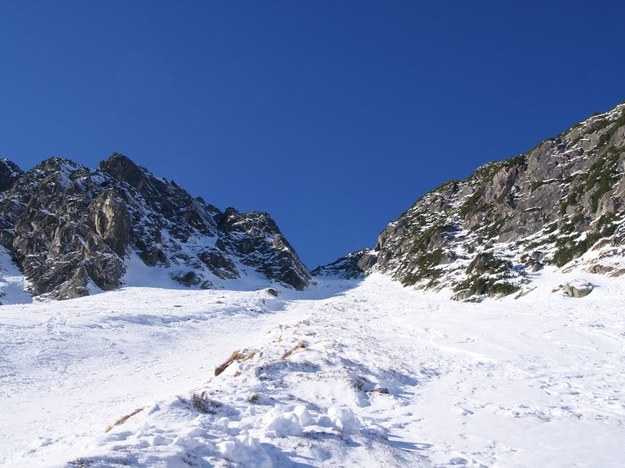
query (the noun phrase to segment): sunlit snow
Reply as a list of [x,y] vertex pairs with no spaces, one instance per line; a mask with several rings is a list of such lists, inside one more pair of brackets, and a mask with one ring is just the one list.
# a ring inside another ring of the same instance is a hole
[[[266,291],[196,290],[133,287],[69,301],[1,306],[0,311],[0,464],[9,467],[58,466],[436,466],[615,466],[625,461],[625,279],[583,274],[596,288],[589,296],[579,299],[564,297],[557,286],[582,274],[578,271],[566,275],[547,268],[529,295],[474,304],[452,302],[444,292],[435,294],[407,289],[377,273],[360,282],[326,279],[300,293],[280,288],[278,298]],[[232,361],[217,377],[214,370],[231,357]]]

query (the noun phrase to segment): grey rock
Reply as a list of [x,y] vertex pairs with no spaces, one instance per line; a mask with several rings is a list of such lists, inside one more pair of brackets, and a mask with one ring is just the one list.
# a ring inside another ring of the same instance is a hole
[[312,271],[312,276],[335,276],[347,279],[355,279],[364,277],[366,272],[377,262],[377,254],[370,249],[364,249],[357,252],[351,253],[344,257],[342,257],[330,264],[318,267]]
[[130,239],[131,222],[123,197],[116,190],[110,189],[99,196],[92,202],[91,207],[95,231],[102,239],[118,256],[123,258],[126,254]]
[[300,290],[304,288],[310,280],[310,274],[286,239],[282,234],[273,219],[266,213],[257,212],[241,213],[230,207],[223,214],[216,216],[219,231],[223,233],[216,244],[217,247],[225,251],[236,251],[243,264],[252,267],[270,279],[274,279]]
[[10,189],[13,185],[19,178],[23,172],[16,164],[6,159],[2,159],[0,162],[0,192]]
[[175,274],[172,278],[181,284],[188,287],[197,286],[202,283],[202,279],[196,272],[192,271],[187,272],[182,274]]
[[233,262],[228,258],[224,252],[217,249],[206,249],[198,252],[198,257],[218,278],[227,279],[234,279],[239,277],[239,274]]
[[580,298],[584,297],[588,295],[592,292],[594,288],[592,284],[585,280],[577,280],[577,281],[566,283],[562,287],[564,294],[570,297],[576,298]]
[[[375,246],[376,256],[360,268],[352,261],[355,254],[351,254],[329,265],[315,269],[314,274],[352,275],[354,271],[364,275],[374,270],[387,273],[405,284],[423,288],[452,288],[459,299],[466,299],[483,291],[489,296],[513,293],[525,280],[526,271],[538,271],[545,265],[551,264],[562,267],[576,260],[587,250],[609,244],[615,250],[625,243],[625,102],[607,113],[595,115],[557,136],[546,140],[527,152],[513,158],[487,164],[479,168],[465,180],[453,180],[428,193],[382,231]],[[502,266],[494,273],[478,275],[470,269],[476,254],[483,254],[482,261],[492,261]],[[495,248],[503,243],[507,245],[506,249]]]
[[[308,271],[269,215],[262,213],[241,213],[230,209],[224,213],[200,199],[192,197],[175,183],[156,177],[121,154],[115,153],[93,171],[68,160],[51,157],[25,173],[8,160],[0,161],[0,244],[6,248],[30,282],[32,295],[47,294],[54,298],[65,299],[87,295],[91,285],[107,291],[119,287],[126,271],[126,261],[133,252],[148,266],[171,266],[173,279],[188,287],[212,287],[214,278],[237,279],[241,273],[236,265],[244,264],[271,279],[298,289],[304,288],[311,279]],[[216,247],[206,247],[207,239],[211,239]]]

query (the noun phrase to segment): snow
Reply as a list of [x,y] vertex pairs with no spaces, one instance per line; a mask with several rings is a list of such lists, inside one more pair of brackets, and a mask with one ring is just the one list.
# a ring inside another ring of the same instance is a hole
[[[451,302],[446,294],[410,290],[378,273],[359,281],[324,279],[302,293],[281,289],[277,298],[264,291],[193,290],[135,286],[70,301],[0,306],[0,465],[9,467],[60,466],[310,466],[613,466],[625,461],[625,279],[583,274],[596,288],[589,296],[579,299],[565,297],[556,287],[581,276],[578,270],[566,274],[547,267],[534,281],[535,289],[519,299],[488,300],[479,304]],[[219,376],[213,371],[231,357],[232,361]]]
[[[131,251],[125,259],[125,263],[127,270],[121,281],[123,286],[130,287],[158,288],[188,290],[189,288],[172,279],[172,275],[188,273],[189,268],[177,265],[163,266],[159,265],[151,267],[144,263],[136,252]],[[243,265],[238,259],[232,259],[233,263],[241,276],[234,279],[220,279],[206,269],[203,273],[210,281],[213,289],[224,289],[244,291],[258,290],[268,286],[277,287],[277,283],[271,282],[263,275],[255,271],[251,267]],[[196,255],[189,247],[180,251],[191,256]]]
[[32,302],[31,296],[25,291],[27,287],[27,282],[17,266],[13,263],[7,250],[2,246],[0,246],[0,304],[9,304],[28,303]]
[[582,278],[576,278],[566,283],[569,285],[577,289],[584,289],[588,288],[592,289],[593,285],[588,281]]

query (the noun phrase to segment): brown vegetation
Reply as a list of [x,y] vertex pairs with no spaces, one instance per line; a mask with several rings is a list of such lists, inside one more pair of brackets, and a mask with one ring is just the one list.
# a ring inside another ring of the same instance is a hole
[[137,414],[143,410],[145,408],[141,407],[136,409],[132,412],[126,415],[119,419],[112,425],[107,427],[105,431],[105,433],[107,433],[111,431],[114,427],[122,425],[124,423],[133,416]]
[[254,353],[246,354],[236,349],[227,360],[215,369],[214,374],[216,376],[218,376],[226,370],[233,362],[238,361],[243,361],[249,359],[253,357]]

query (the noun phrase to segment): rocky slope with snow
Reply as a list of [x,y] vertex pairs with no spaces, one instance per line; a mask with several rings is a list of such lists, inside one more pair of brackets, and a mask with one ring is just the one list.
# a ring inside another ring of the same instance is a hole
[[45,294],[60,299],[84,296],[94,289],[107,290],[115,289],[125,282],[132,259],[137,256],[143,266],[165,270],[172,280],[187,287],[211,288],[248,276],[274,280],[298,289],[305,288],[310,278],[308,271],[269,215],[265,213],[241,213],[231,207],[223,212],[199,198],[193,198],[175,183],[155,176],[123,155],[114,154],[95,169],[89,169],[71,161],[57,158],[48,159],[29,171],[23,172],[13,163],[6,160],[0,161],[0,244],[5,250],[5,257],[11,257],[26,278],[29,291],[34,296]]
[[525,292],[532,287],[532,274],[546,265],[568,268],[581,263],[589,272],[616,275],[625,273],[622,257],[625,247],[625,106],[624,102],[607,113],[595,115],[557,136],[546,140],[530,151],[513,158],[484,165],[464,181],[453,180],[427,194],[383,230],[374,249],[358,252],[317,270],[317,274],[343,274],[350,278],[359,272],[379,271],[390,274],[404,284],[425,288],[452,288],[457,299],[478,300],[486,295],[497,296]]

